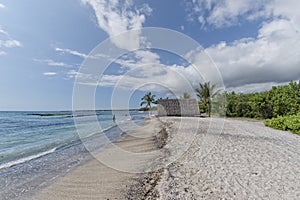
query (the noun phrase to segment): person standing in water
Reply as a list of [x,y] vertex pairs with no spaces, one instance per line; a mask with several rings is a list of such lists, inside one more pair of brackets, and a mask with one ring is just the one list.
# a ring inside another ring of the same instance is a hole
[[114,113],[112,120],[113,118],[113,122],[115,122],[115,115]]

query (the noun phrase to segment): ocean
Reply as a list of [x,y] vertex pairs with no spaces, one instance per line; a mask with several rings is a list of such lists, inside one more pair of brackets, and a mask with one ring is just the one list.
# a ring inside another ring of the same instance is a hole
[[[98,112],[82,111],[74,113],[68,111],[60,111],[56,112],[0,112],[0,189],[0,199],[17,199],[33,193],[51,183],[55,178],[64,174],[75,167],[89,160],[92,156],[89,151],[99,152],[110,142],[116,141],[125,132],[142,123],[145,119],[147,113],[139,112],[135,112],[113,111],[96,111]],[[74,120],[76,116],[76,127]],[[116,120],[113,120],[114,113]],[[103,138],[106,136],[109,140]]]

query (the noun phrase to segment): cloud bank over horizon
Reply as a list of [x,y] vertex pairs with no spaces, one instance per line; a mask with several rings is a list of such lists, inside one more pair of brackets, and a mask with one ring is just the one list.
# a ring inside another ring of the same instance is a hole
[[[293,80],[300,80],[300,13],[295,9],[300,7],[300,1],[291,0],[283,2],[278,0],[270,0],[244,1],[234,2],[229,0],[215,1],[194,0],[193,3],[194,16],[198,16],[199,23],[204,27],[220,29],[225,26],[237,26],[244,20],[253,21],[259,18],[263,20],[257,32],[257,37],[245,38],[229,43],[223,42],[210,46],[206,50],[220,69],[222,75],[226,86],[232,90],[236,88],[241,91],[251,91],[268,89],[273,84],[275,85]],[[255,84],[255,88],[248,87]]]
[[[133,88],[137,88],[136,96],[132,101],[131,106],[135,107],[139,104],[140,96],[147,90],[154,92],[169,94],[171,89],[181,96],[187,87],[185,83],[187,79],[190,86],[197,87],[201,81],[210,81],[214,83],[214,79],[220,73],[227,91],[256,92],[267,90],[276,85],[285,84],[292,80],[300,80],[300,15],[299,11],[300,1],[296,0],[246,0],[242,1],[224,0],[171,0],[167,1],[155,0],[148,1],[126,0],[110,0],[50,1],[46,7],[44,2],[31,0],[24,2],[11,0],[0,3],[0,78],[2,82],[0,89],[6,98],[0,99],[0,109],[70,109],[72,106],[70,101],[76,76],[84,84],[95,87],[103,96],[100,107],[106,108],[110,106],[111,95],[116,84],[124,90]],[[175,31],[180,35],[189,37],[204,47],[187,50],[185,44],[181,40],[155,32],[151,35],[144,32],[151,27],[157,27],[162,29]],[[106,59],[111,65],[104,73],[100,82],[98,83],[100,72],[96,70],[91,74],[79,70],[84,67],[86,59],[95,64],[99,59]],[[94,48],[106,41],[110,41],[112,45],[98,54],[90,55]],[[167,42],[180,53],[158,49],[152,48]],[[114,58],[110,51],[118,48],[124,55]],[[153,35],[157,36],[157,44],[153,43],[151,39]],[[154,83],[143,87],[139,87],[145,82]],[[214,74],[210,71],[216,67],[219,71]],[[36,11],[28,13],[28,9]],[[25,99],[28,95],[33,99]],[[166,85],[161,87],[158,83]]]
[[[293,80],[299,80],[300,74],[300,35],[299,31],[300,25],[300,15],[295,8],[300,6],[299,2],[294,0],[290,0],[290,3],[283,3],[277,0],[258,0],[254,3],[251,1],[243,1],[237,2],[229,0],[216,1],[198,0],[191,0],[192,14],[190,12],[189,17],[194,17],[203,29],[221,29],[225,27],[237,26],[244,21],[262,20],[260,27],[258,28],[256,37],[243,38],[229,43],[225,41],[221,41],[206,48],[205,50],[219,69],[224,80],[224,84],[228,90],[234,90],[246,92],[261,91],[268,89],[273,85],[284,83]],[[85,4],[89,4],[93,9],[97,18],[99,27],[105,31],[112,39],[112,43],[121,48],[126,49],[143,48],[143,44],[147,39],[139,33],[125,37],[113,37],[129,30],[142,28],[147,16],[151,15],[152,9],[149,5],[145,4],[139,9],[135,9],[132,1],[124,1],[123,6],[120,6],[121,1],[82,0]],[[143,74],[151,74],[147,77],[154,80],[162,78],[150,72],[159,69],[175,71],[186,77],[190,77],[192,82],[196,81],[198,77],[193,77],[194,72],[187,66],[173,65],[168,66],[160,62],[160,56],[156,53],[146,50],[140,50],[136,55],[139,59],[130,61],[122,60],[116,61],[125,68],[135,68],[140,66],[134,77],[127,75],[107,75],[103,76],[101,86],[112,86],[122,79],[126,79],[126,87],[133,87],[144,80]],[[170,81],[179,91],[183,92],[185,88],[177,87],[181,85],[171,74],[166,73],[163,78],[167,81]]]

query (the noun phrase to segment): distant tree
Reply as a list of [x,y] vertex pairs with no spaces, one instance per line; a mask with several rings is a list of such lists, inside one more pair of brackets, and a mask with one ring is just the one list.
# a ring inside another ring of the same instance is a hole
[[[151,105],[152,103],[156,103],[155,99],[155,95],[154,95],[150,92],[146,93],[141,99],[142,101],[140,105],[141,106],[145,105],[146,110],[147,108],[148,110],[148,107],[151,112]],[[150,112],[148,113],[150,114]]]
[[190,94],[185,92],[185,93],[182,94],[184,95],[179,98],[183,99],[190,99]]
[[216,85],[210,85],[210,82],[206,82],[203,84],[199,83],[199,85],[200,87],[195,89],[196,92],[198,97],[199,97],[201,101],[203,101],[206,108],[206,111],[210,118],[211,114],[211,112],[212,98],[220,91],[215,91],[215,89]]

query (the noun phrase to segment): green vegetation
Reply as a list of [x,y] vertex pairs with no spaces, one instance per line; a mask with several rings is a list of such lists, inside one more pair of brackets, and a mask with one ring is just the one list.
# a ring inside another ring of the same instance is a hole
[[265,120],[265,125],[273,128],[281,130],[290,131],[295,133],[300,134],[300,114],[296,115],[288,116],[273,118],[274,119],[269,119]]
[[[292,132],[300,134],[300,81],[298,82],[291,81],[288,85],[278,86],[273,86],[271,90],[264,92],[258,93],[242,94],[244,93],[236,94],[235,92],[227,93],[227,92],[220,94],[219,91],[215,91],[215,85],[211,85],[210,82],[200,83],[200,87],[195,89],[196,94],[201,99],[198,101],[200,112],[202,113],[206,112],[211,117],[211,113],[229,117],[246,118],[265,120],[265,125],[276,129],[292,131]],[[151,110],[151,104],[158,102],[154,100],[155,96],[148,92],[142,99],[141,106],[146,104],[144,110]],[[189,93],[184,93],[181,99],[186,99],[190,98]]]
[[199,83],[199,85],[200,87],[195,89],[197,95],[200,99],[201,100],[199,104],[200,111],[205,110],[209,117],[211,116],[212,104],[212,98],[213,98],[217,95],[219,91],[215,91],[215,85],[210,85],[210,82],[206,82],[203,84]]
[[300,111],[300,83],[291,82],[287,85],[274,87],[270,90],[265,92],[259,93],[246,94],[226,93],[226,97],[227,101],[226,106],[226,116],[233,117],[242,117],[264,119],[269,119],[282,116],[286,116],[297,115]]
[[155,99],[155,95],[154,95],[150,92],[146,93],[141,99],[142,101],[140,105],[141,106],[143,106],[145,103],[145,110],[151,110],[151,105],[152,103],[156,103]]
[[274,87],[270,90],[265,92],[259,93],[246,94],[226,93],[226,116],[231,117],[241,117],[261,119],[265,119],[265,124],[270,127],[277,129],[284,130],[288,130],[300,134],[300,81],[299,83],[291,81],[288,85],[278,86]]
[[190,99],[190,94],[189,94],[185,92],[185,93],[182,94],[184,95],[179,98],[183,99]]

